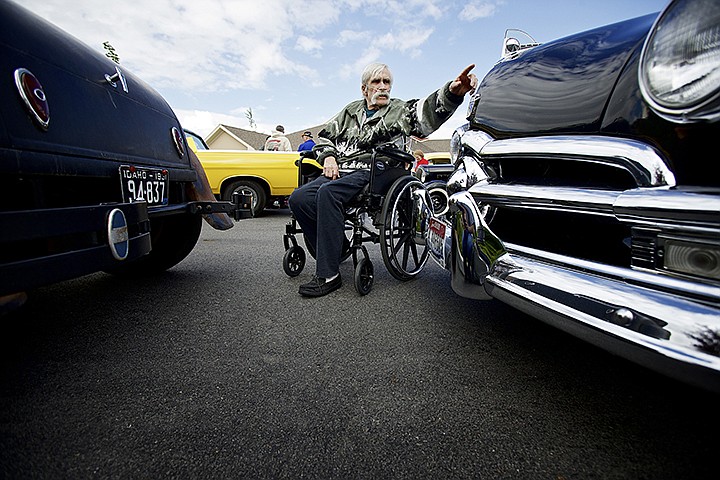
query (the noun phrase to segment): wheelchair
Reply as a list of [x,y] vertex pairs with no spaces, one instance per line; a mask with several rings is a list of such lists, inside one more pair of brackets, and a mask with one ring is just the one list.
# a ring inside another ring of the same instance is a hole
[[[401,281],[407,281],[417,276],[427,262],[429,251],[423,233],[430,214],[429,209],[435,212],[447,205],[447,195],[443,184],[432,185],[429,201],[417,202],[418,193],[427,191],[426,186],[411,174],[409,167],[414,162],[414,157],[391,144],[377,147],[365,154],[370,156],[370,181],[361,192],[356,195],[347,207],[345,213],[345,229],[346,241],[343,249],[342,262],[352,256],[354,271],[354,285],[358,294],[365,295],[371,291],[374,281],[374,267],[364,243],[369,242],[379,244],[385,267],[393,277]],[[292,214],[283,237],[284,246],[283,269],[288,276],[295,277],[303,271],[307,259],[305,251],[298,243],[296,235],[302,232]],[[318,177],[323,169],[314,159],[315,148],[312,153],[298,160],[298,185],[302,185]],[[305,245],[313,259],[315,255],[310,245]]]

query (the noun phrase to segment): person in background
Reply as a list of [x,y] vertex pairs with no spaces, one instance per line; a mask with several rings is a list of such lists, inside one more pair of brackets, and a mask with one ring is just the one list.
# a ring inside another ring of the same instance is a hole
[[276,128],[268,138],[265,143],[264,150],[269,151],[291,151],[292,147],[290,142],[285,135],[285,128],[281,125],[277,125]]
[[[339,270],[344,240],[344,214],[346,206],[370,180],[369,155],[364,157],[352,154],[370,151],[373,147],[390,142],[403,149],[407,148],[410,136],[425,138],[447,121],[464,100],[464,95],[477,87],[477,77],[471,73],[474,64],[464,69],[458,76],[424,98],[405,101],[390,97],[393,78],[388,66],[380,62],[367,65],[361,76],[361,99],[351,102],[326,124],[318,136],[323,149],[316,157],[323,168],[322,176],[294,190],[289,199],[289,206],[302,230],[308,249],[315,252],[316,270],[311,282],[299,286],[299,295],[311,297],[323,296],[341,287],[342,283]],[[345,168],[340,175],[339,165]]]
[[315,144],[311,131],[305,131],[301,137],[303,141],[298,148],[298,152],[308,151],[312,150],[312,148]]
[[413,154],[416,160],[413,166],[412,171],[413,172],[415,172],[419,166],[424,165],[428,165],[429,161],[424,157],[424,153],[423,151],[418,149],[419,150],[415,150]]

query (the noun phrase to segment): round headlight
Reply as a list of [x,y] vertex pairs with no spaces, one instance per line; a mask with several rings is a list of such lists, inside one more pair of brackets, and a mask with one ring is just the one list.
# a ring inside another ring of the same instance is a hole
[[681,122],[700,120],[713,120],[720,117],[720,3],[716,0],[677,0],[670,3],[657,19],[645,42],[640,60],[639,79],[641,90],[645,99],[658,114],[672,121]]

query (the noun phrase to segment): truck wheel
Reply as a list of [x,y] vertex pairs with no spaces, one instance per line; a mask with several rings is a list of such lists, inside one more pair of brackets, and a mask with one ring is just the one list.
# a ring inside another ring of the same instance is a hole
[[257,182],[249,180],[239,180],[228,185],[223,194],[223,200],[228,201],[232,201],[233,192],[238,192],[245,195],[252,195],[252,213],[255,217],[265,209],[267,202],[267,197],[265,191]]
[[156,218],[151,220],[151,238],[152,250],[146,255],[134,261],[106,270],[107,273],[119,275],[151,275],[160,273],[174,266],[184,259],[193,249],[197,242],[201,232],[202,224],[202,217],[198,215],[190,215],[185,214]]

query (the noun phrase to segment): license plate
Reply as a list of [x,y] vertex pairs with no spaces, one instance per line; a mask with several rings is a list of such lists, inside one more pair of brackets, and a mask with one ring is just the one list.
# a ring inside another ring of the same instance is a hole
[[148,206],[168,205],[169,175],[167,170],[153,169],[122,165],[120,169],[121,186],[123,199],[124,202],[147,202]]
[[430,218],[429,222],[429,226],[427,234],[427,243],[431,252],[440,265],[444,267],[445,261],[445,239],[446,231],[449,226],[442,221],[436,218]]

